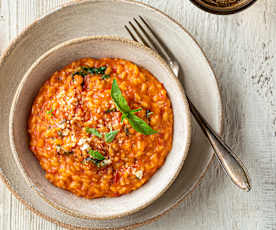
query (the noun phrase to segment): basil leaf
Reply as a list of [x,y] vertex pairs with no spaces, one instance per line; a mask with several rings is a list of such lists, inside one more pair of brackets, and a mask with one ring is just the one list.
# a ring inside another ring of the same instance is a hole
[[134,114],[133,113],[129,113],[128,116],[128,120],[130,124],[136,131],[141,133],[145,135],[151,135],[157,133],[157,131],[153,130],[146,122]]
[[100,138],[102,137],[102,134],[98,132],[95,128],[92,128],[86,127],[86,132],[96,136]]
[[46,114],[49,115],[53,116],[53,109],[52,108],[48,111],[46,111]]
[[140,108],[138,109],[133,110],[130,112],[134,113],[138,112],[142,110],[142,108]]
[[133,110],[129,112],[123,112],[122,115],[121,119],[121,123],[123,123],[123,120],[128,118],[129,117],[129,113],[133,113],[133,114],[142,110],[140,107],[139,109]]
[[107,143],[111,143],[114,139],[117,134],[118,134],[119,130],[115,130],[113,131],[111,130],[110,132],[105,134],[105,142]]
[[123,113],[121,119],[121,123],[123,123],[124,119],[127,119],[128,117],[128,113]]
[[88,152],[92,158],[100,161],[105,159],[105,158],[102,154],[97,151],[92,150],[88,150],[90,151]]
[[124,119],[128,119],[129,122],[132,127],[137,131],[145,135],[149,135],[157,133],[157,131],[153,130],[146,122],[135,115],[134,113],[139,111],[142,109],[138,109],[131,111],[131,110],[125,98],[124,98],[118,85],[116,79],[114,79],[113,82],[111,92],[111,96],[118,109],[122,112],[121,123],[122,123]]
[[129,107],[127,102],[125,98],[124,98],[118,85],[116,79],[114,79],[113,82],[111,92],[111,96],[117,107],[121,112],[126,113],[131,111],[130,107]]

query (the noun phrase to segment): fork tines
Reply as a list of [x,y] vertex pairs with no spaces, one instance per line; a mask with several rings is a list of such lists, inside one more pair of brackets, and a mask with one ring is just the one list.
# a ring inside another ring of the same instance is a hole
[[171,60],[170,55],[171,55],[169,51],[164,43],[157,34],[152,28],[146,21],[143,17],[139,16],[140,21],[139,19],[133,18],[134,22],[129,21],[129,27],[126,25],[124,26],[127,31],[133,40],[137,42],[141,41],[144,45],[150,48],[154,49],[162,56],[169,61]]

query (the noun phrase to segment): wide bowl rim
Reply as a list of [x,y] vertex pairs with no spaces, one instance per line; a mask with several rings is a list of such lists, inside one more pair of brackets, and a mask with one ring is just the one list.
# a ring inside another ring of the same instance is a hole
[[[191,131],[192,129],[191,116],[188,102],[185,95],[184,89],[179,80],[174,74],[166,62],[156,52],[142,44],[129,39],[122,38],[118,36],[86,36],[83,37],[72,39],[59,44],[50,49],[39,57],[30,67],[24,75],[17,88],[13,99],[9,116],[9,137],[11,150],[16,163],[20,171],[30,188],[34,191],[46,202],[56,209],[74,217],[92,220],[106,220],[118,218],[130,215],[143,209],[151,204],[163,195],[173,183],[179,174],[183,166],[188,154],[191,142]],[[49,198],[30,177],[22,164],[15,146],[13,125],[14,125],[15,112],[21,90],[28,81],[30,75],[47,57],[64,48],[70,47],[72,45],[90,41],[102,41],[121,42],[122,44],[126,44],[142,50],[157,60],[168,72],[168,76],[178,88],[176,90],[180,92],[185,112],[185,123],[187,132],[186,140],[183,140],[184,145],[181,160],[178,164],[171,180],[167,182],[164,188],[156,193],[153,198],[144,203],[144,204],[117,214],[107,216],[91,215],[86,215],[81,213],[76,210],[70,209],[55,201]]]

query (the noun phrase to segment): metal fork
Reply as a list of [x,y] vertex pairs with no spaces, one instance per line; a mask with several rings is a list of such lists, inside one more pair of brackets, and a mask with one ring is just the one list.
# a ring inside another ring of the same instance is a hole
[[[191,112],[209,141],[215,152],[216,156],[227,175],[231,178],[232,182],[236,185],[241,189],[247,192],[251,190],[250,180],[248,175],[247,170],[244,165],[238,157],[216,132],[215,132],[193,104],[187,95],[186,95],[190,108]],[[180,66],[176,59],[158,35],[146,21],[143,17],[139,16],[139,19],[133,18],[134,22],[129,21],[129,28],[128,25],[123,26],[127,31],[134,41],[139,42],[139,40],[146,46],[153,49],[161,55],[166,61],[172,70],[176,77],[178,77],[180,70]]]

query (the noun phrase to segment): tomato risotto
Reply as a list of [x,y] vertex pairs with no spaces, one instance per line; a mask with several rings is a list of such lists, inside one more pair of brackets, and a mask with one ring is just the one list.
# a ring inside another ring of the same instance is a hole
[[33,103],[28,123],[28,130],[30,137],[30,148],[40,162],[41,167],[45,170],[47,179],[54,185],[80,196],[88,198],[107,197],[114,197],[129,193],[145,184],[163,164],[172,147],[173,129],[173,114],[170,101],[164,86],[149,72],[145,69],[125,60],[119,59],[104,58],[99,60],[91,58],[85,58],[74,62],[53,74],[50,79],[46,81],[40,90]]

